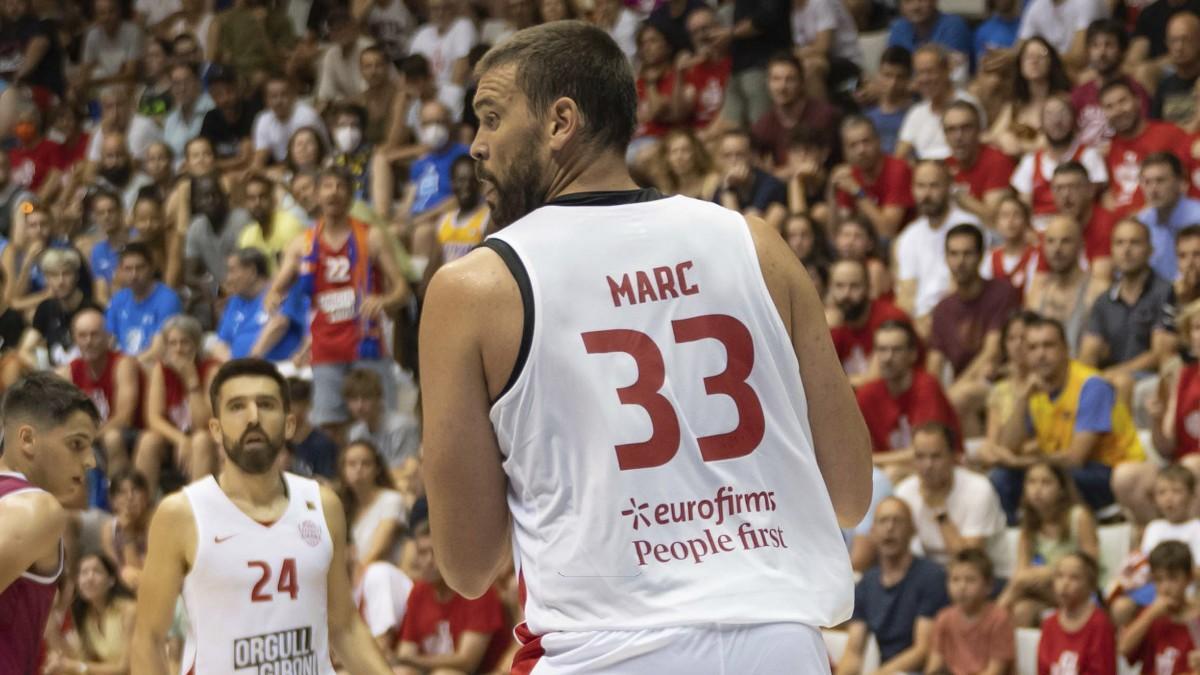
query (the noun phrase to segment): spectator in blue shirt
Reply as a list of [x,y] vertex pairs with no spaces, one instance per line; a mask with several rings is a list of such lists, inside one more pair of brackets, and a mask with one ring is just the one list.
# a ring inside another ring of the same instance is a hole
[[410,182],[404,202],[410,206],[409,211],[414,218],[437,217],[451,202],[451,168],[455,159],[469,153],[468,147],[455,141],[451,135],[452,121],[449,109],[437,100],[424,103],[420,112],[419,143],[432,149],[413,163],[410,174]]
[[93,294],[95,299],[102,307],[110,301],[114,276],[118,263],[118,253],[129,239],[129,232],[125,225],[121,200],[116,194],[106,190],[98,190],[90,196],[87,211],[90,215],[92,224],[100,231],[103,237],[93,245],[88,259],[94,280]]
[[929,42],[940,45],[950,52],[952,78],[957,82],[964,83],[967,77],[973,47],[971,31],[964,19],[957,15],[941,13],[937,7],[937,0],[899,0],[900,16],[893,21],[888,38],[888,46],[901,46],[913,52]]
[[305,295],[299,291],[299,284],[295,285],[282,304],[278,313],[272,316],[264,310],[262,302],[270,282],[269,263],[263,252],[255,248],[240,248],[228,258],[225,285],[228,299],[217,329],[220,344],[215,349],[216,355],[224,359],[253,357],[274,361],[280,361],[290,358],[302,341],[308,321],[308,305]]
[[1185,227],[1200,223],[1200,202],[1185,195],[1187,188],[1187,178],[1180,160],[1176,154],[1169,152],[1157,152],[1145,158],[1140,169],[1139,183],[1148,207],[1137,214],[1137,219],[1149,228],[1153,252],[1149,260],[1155,274],[1173,283],[1177,277],[1177,261],[1174,247],[1176,234]]
[[903,121],[914,101],[911,85],[912,79],[912,54],[908,49],[898,46],[885,48],[881,57],[879,69],[876,75],[880,96],[876,105],[863,114],[873,122],[879,136],[881,148],[885,154],[894,154]]
[[115,337],[122,352],[131,356],[138,356],[143,363],[151,363],[162,350],[160,333],[163,323],[169,318],[180,313],[182,309],[179,297],[173,290],[154,278],[150,251],[143,243],[134,242],[126,245],[119,255],[119,272],[127,285],[114,295],[106,316],[106,327],[109,333]]
[[973,55],[975,64],[980,68],[984,67],[984,57],[992,50],[1007,50],[1016,44],[1021,17],[1021,3],[1017,0],[991,0],[993,14],[975,29]]

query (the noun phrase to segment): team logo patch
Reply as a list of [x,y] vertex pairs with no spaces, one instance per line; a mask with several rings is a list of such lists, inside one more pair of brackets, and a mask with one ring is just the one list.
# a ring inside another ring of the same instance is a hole
[[310,520],[304,520],[298,527],[300,535],[304,542],[311,547],[315,547],[319,545],[322,539],[321,530],[317,524]]

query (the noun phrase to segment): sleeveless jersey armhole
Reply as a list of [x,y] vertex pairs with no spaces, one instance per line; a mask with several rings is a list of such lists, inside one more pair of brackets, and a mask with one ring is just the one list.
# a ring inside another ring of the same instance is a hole
[[493,405],[505,396],[515,384],[521,375],[531,350],[534,324],[534,304],[532,286],[525,266],[511,246],[505,241],[493,237],[484,241],[481,245],[490,249],[499,255],[518,285],[523,307],[523,318],[522,335],[517,358],[510,376],[502,390],[492,402]]

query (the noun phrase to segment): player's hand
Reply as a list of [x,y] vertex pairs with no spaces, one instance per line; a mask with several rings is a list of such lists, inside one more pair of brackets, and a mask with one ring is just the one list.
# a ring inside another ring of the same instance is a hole
[[376,318],[383,312],[383,299],[377,295],[367,295],[363,300],[360,309],[363,315],[370,319]]

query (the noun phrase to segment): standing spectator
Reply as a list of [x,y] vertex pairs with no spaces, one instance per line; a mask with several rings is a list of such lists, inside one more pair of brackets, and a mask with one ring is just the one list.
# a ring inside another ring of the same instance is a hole
[[1083,553],[1074,553],[1061,560],[1055,568],[1053,585],[1057,604],[1056,611],[1043,622],[1037,657],[1039,675],[1048,675],[1061,672],[1079,672],[1084,663],[1095,673],[1116,673],[1116,644],[1114,627],[1104,610],[1093,602],[1099,578],[1099,568],[1094,559]]
[[1196,112],[1195,84],[1200,77],[1200,17],[1190,12],[1183,12],[1172,17],[1167,28],[1168,59],[1164,71],[1155,88],[1150,117],[1181,125],[1192,119]]
[[918,334],[929,335],[932,310],[947,293],[951,286],[950,274],[945,259],[945,242],[948,231],[955,226],[964,223],[979,226],[981,222],[974,216],[951,204],[949,171],[943,163],[929,160],[919,162],[914,172],[913,193],[919,218],[910,223],[896,239],[894,250],[897,282],[896,287],[897,306],[915,318]]
[[967,548],[953,556],[948,568],[948,592],[952,604],[938,612],[935,619],[930,653],[925,672],[1007,673],[1015,657],[1014,633],[1012,621],[1005,609],[988,599],[993,585],[993,564],[986,554],[976,549]]
[[1143,116],[1149,116],[1151,99],[1143,87],[1134,79],[1123,74],[1122,66],[1133,54],[1128,54],[1129,38],[1122,24],[1115,19],[1097,19],[1088,26],[1086,38],[1088,60],[1087,69],[1094,77],[1087,78],[1072,90],[1071,103],[1078,116],[1078,127],[1082,145],[1093,146],[1112,137],[1114,132],[1100,102],[1100,90],[1114,81],[1124,81],[1133,93]]
[[377,450],[384,463],[384,470],[398,469],[407,459],[416,457],[420,446],[420,432],[418,426],[410,417],[385,410],[383,385],[378,374],[368,369],[350,370],[344,379],[341,394],[352,420],[347,436],[349,441],[369,441]]
[[454,83],[461,84],[465,75],[464,63],[469,51],[478,41],[478,35],[474,25],[468,18],[458,15],[453,0],[431,0],[427,3],[429,22],[416,31],[409,46],[409,52],[423,55],[431,65],[434,79],[438,86]]
[[252,174],[243,181],[243,194],[246,211],[251,221],[241,229],[237,239],[237,248],[253,248],[262,252],[266,258],[269,272],[273,273],[283,252],[289,243],[302,233],[304,226],[289,210],[278,208],[275,202],[275,186],[271,181],[260,174]]
[[847,210],[868,220],[877,233],[890,238],[898,232],[910,210],[914,207],[912,191],[912,170],[904,160],[884,154],[879,134],[869,118],[855,115],[848,117],[841,124],[842,153],[847,163],[836,166],[830,176],[829,186],[836,191],[837,208]]
[[[226,273],[226,262],[229,256],[236,248],[243,229],[252,222],[251,217],[244,209],[230,207],[227,196],[219,181],[214,175],[200,177],[192,180],[191,199],[192,218],[187,231],[184,254],[189,277],[194,283],[209,279],[216,284],[224,284]],[[209,288],[210,293],[216,289]]]
[[875,85],[879,91],[879,98],[875,106],[867,109],[863,114],[873,123],[878,134],[883,152],[890,155],[895,153],[904,119],[913,104],[913,95],[911,89],[912,71],[913,65],[911,52],[902,47],[888,47],[881,56],[878,72],[875,77]]
[[468,147],[458,142],[450,133],[451,120],[449,110],[440,102],[435,101],[422,106],[419,135],[421,144],[429,150],[413,162],[410,172],[410,182],[403,202],[409,206],[409,212],[413,217],[433,221],[453,206],[453,194],[451,174],[454,161],[460,157],[468,155]]
[[81,256],[72,248],[49,248],[41,257],[40,265],[44,275],[49,296],[37,305],[30,325],[22,336],[19,348],[23,358],[30,367],[40,362],[34,353],[40,348],[45,347],[49,366],[57,366],[67,363],[77,351],[70,330],[73,318],[84,309],[100,310],[80,286]]
[[389,140],[389,134],[398,117],[402,119],[407,112],[403,104],[407,99],[395,75],[396,69],[387,58],[383,49],[375,44],[362,49],[359,53],[358,62],[363,87],[360,93],[352,100],[366,111],[366,123],[363,131],[366,142],[375,146],[381,146]]
[[926,44],[940,45],[949,59],[953,79],[959,82],[966,82],[971,65],[972,43],[971,29],[960,15],[943,13],[938,8],[938,0],[899,0],[898,5],[900,16],[893,21],[889,33],[887,45],[903,47],[913,53]]
[[705,140],[713,139],[723,126],[719,120],[731,74],[732,66],[728,43],[721,40],[721,28],[715,11],[706,5],[698,3],[687,15],[686,24],[690,40],[694,46],[694,56],[683,63],[685,87],[677,90],[680,96],[692,92],[686,99],[694,101],[690,116],[692,127]]
[[[1042,106],[1041,127],[1044,145],[1033,151],[1025,153],[1011,175],[1010,185],[1032,209],[1034,216],[1033,224],[1038,231],[1043,231],[1050,215],[1065,211],[1085,223],[1089,221],[1094,202],[1095,187],[1107,183],[1108,175],[1104,157],[1093,147],[1084,143],[1077,131],[1075,111],[1066,96],[1055,95],[1048,98]],[[1091,188],[1090,194],[1084,194],[1073,209],[1065,209],[1057,203],[1052,184],[1057,168],[1068,162],[1078,162],[1084,169],[1083,181]],[[1076,209],[1082,209],[1086,213],[1078,213]]]
[[905,502],[895,497],[888,497],[877,507],[870,536],[879,553],[878,563],[866,571],[855,588],[854,614],[851,620],[847,645],[836,671],[837,675],[857,675],[862,672],[862,658],[869,634],[873,634],[880,648],[883,672],[923,671],[930,647],[934,616],[947,604],[945,571],[933,561],[912,555],[910,544],[915,531],[911,511]]
[[360,68],[361,51],[368,45],[360,36],[358,25],[347,10],[339,8],[329,14],[326,20],[331,44],[326,50],[321,61],[316,99],[323,109],[333,102],[352,99],[363,93],[365,86]]
[[767,74],[767,84],[772,108],[755,122],[752,128],[752,136],[756,146],[769,151],[776,171],[787,166],[790,140],[795,130],[802,128],[814,132],[819,136],[831,137],[837,132],[840,114],[837,108],[826,102],[810,98],[806,93],[804,67],[797,58],[789,53],[775,55],[768,61]]
[[1118,644],[1119,654],[1134,664],[1142,664],[1143,672],[1150,670],[1168,673],[1185,672],[1190,669],[1191,655],[1197,647],[1189,626],[1198,618],[1195,608],[1189,606],[1188,589],[1194,579],[1192,554],[1187,545],[1178,541],[1164,541],[1150,552],[1149,563],[1155,590],[1155,600],[1120,632]]
[[289,142],[295,132],[304,127],[313,127],[325,142],[326,138],[324,123],[314,109],[307,104],[296,100],[292,82],[288,78],[275,76],[269,79],[265,85],[266,108],[258,115],[253,127],[253,143],[255,154],[255,165],[260,168],[270,164],[281,163],[287,158]]
[[977,107],[965,101],[955,101],[946,108],[942,118],[943,132],[951,153],[945,162],[951,171],[955,201],[959,207],[985,221],[990,222],[996,206],[1001,198],[1008,193],[1009,177],[1013,174],[1014,163],[1005,153],[992,146],[981,142],[981,119]]
[[1057,322],[1064,328],[1064,338],[1070,354],[1077,353],[1086,324],[1088,312],[1093,303],[1109,286],[1109,281],[1084,270],[1080,263],[1083,246],[1078,224],[1069,216],[1056,216],[1050,222],[1044,234],[1043,256],[1048,268],[1047,272],[1035,276],[1025,295],[1025,307]]
[[123,247],[119,256],[119,268],[125,286],[115,293],[106,313],[106,328],[119,345],[122,352],[131,356],[142,356],[145,361],[152,362],[161,349],[161,338],[158,333],[166,319],[179,313],[182,309],[179,298],[175,291],[154,279],[150,253],[144,244],[133,242]]
[[174,103],[164,122],[162,137],[177,158],[183,156],[187,142],[201,134],[206,114],[215,107],[212,98],[202,88],[197,72],[190,66],[184,63],[177,63],[170,68],[172,98]]
[[1017,39],[1024,41],[1036,36],[1044,38],[1063,58],[1064,63],[1069,67],[1079,68],[1087,61],[1086,46],[1086,30],[1094,20],[1106,17],[1107,5],[1089,0],[1033,0],[1024,11]]
[[102,86],[117,82],[133,81],[142,51],[143,32],[132,22],[123,20],[117,0],[95,0],[93,6],[94,24],[86,33],[81,60],[81,69],[77,76],[79,83],[85,87]]
[[871,436],[874,464],[887,471],[894,484],[912,469],[912,430],[928,422],[939,422],[951,429],[956,437],[955,448],[961,438],[957,417],[952,406],[945,396],[938,381],[921,368],[914,368],[917,354],[916,336],[909,323],[892,320],[884,322],[875,332],[874,357],[878,362],[879,379],[869,381],[857,388],[856,397]]
[[790,50],[792,43],[790,17],[790,3],[785,0],[734,0],[733,28],[723,29],[721,41],[730,43],[730,53],[732,60],[732,74],[727,87],[722,117],[735,126],[745,128],[766,114],[771,104],[768,94],[766,65],[771,56],[781,51]]
[[911,324],[909,317],[886,298],[870,298],[867,268],[863,261],[844,259],[833,263],[829,271],[828,300],[835,312],[835,318],[830,322],[831,336],[842,367],[853,384],[857,385],[878,376],[877,365],[872,357],[876,331],[887,321],[897,321]]
[[1012,100],[1003,106],[988,132],[989,141],[1006,155],[1015,156],[1036,150],[1039,146],[1043,107],[1049,97],[1069,93],[1071,84],[1058,54],[1043,38],[1035,37],[1023,42],[1017,53],[1016,70],[1012,85]]
[[227,294],[225,308],[217,327],[216,334],[219,341],[212,351],[225,360],[232,358],[260,358],[277,362],[291,358],[302,342],[305,332],[308,310],[307,304],[298,289],[291,291],[277,313],[269,315],[263,310],[262,303],[270,282],[267,256],[256,248],[240,248],[228,257],[224,287]]
[[1183,165],[1173,150],[1151,153],[1142,162],[1139,185],[1148,207],[1137,214],[1137,219],[1149,228],[1151,252],[1149,263],[1157,275],[1168,281],[1174,281],[1178,275],[1177,263],[1172,246],[1176,234],[1185,227],[1200,223],[1200,200],[1185,196],[1188,178]]
[[[1152,154],[1161,152],[1171,154],[1191,145],[1184,131],[1172,124],[1145,119],[1132,89],[1124,80],[1118,79],[1104,86],[1099,94],[1106,118],[1114,131],[1107,155],[1107,162],[1111,181],[1107,198],[1112,209],[1127,211],[1141,207],[1146,200],[1138,184],[1141,162]],[[1182,180],[1186,175],[1181,165],[1177,174]]]
[[990,380],[999,365],[1001,329],[1008,317],[1020,308],[1019,294],[1007,281],[981,278],[980,272],[984,242],[982,233],[975,225],[959,224],[950,229],[945,238],[945,255],[955,291],[939,302],[932,312],[930,347],[927,364],[929,372],[935,377],[942,378],[947,364],[954,376],[947,394],[968,437],[981,436],[983,431],[983,412],[991,385]]
[[711,201],[747,215],[761,217],[774,228],[781,229],[787,214],[787,190],[785,184],[770,174],[753,165],[752,142],[748,134],[740,130],[732,130],[725,133],[720,142],[717,153],[718,165],[723,179]]
[[312,425],[309,420],[312,398],[312,382],[289,376],[287,380],[289,390],[292,413],[296,421],[296,426],[291,439],[288,440],[288,447],[292,455],[294,465],[299,464],[306,468],[311,474],[333,480],[337,478],[337,462],[339,451],[336,442],[321,429]]
[[397,562],[399,538],[407,524],[403,498],[396,490],[392,476],[379,450],[366,439],[349,442],[338,460],[339,495],[346,510],[346,520],[350,530],[355,572],[352,576],[355,582],[360,580],[367,566],[378,561]]
[[[942,116],[951,102],[961,99],[978,107],[978,101],[964,90],[957,88],[951,78],[951,66],[948,53],[937,44],[928,44],[916,50],[913,56],[914,84],[922,99],[909,109],[901,126],[895,153],[897,157],[907,159],[912,156],[922,160],[928,159],[939,160],[947,158],[951,153],[942,128]],[[906,0],[910,2],[920,2],[928,0]],[[981,119],[981,127],[987,122]]]
[[214,66],[209,73],[208,92],[214,107],[205,114],[198,134],[209,141],[213,148],[216,168],[223,172],[242,170],[249,167],[253,157],[253,145],[251,138],[258,109],[254,101],[243,99],[239,94],[236,73],[224,66]]

